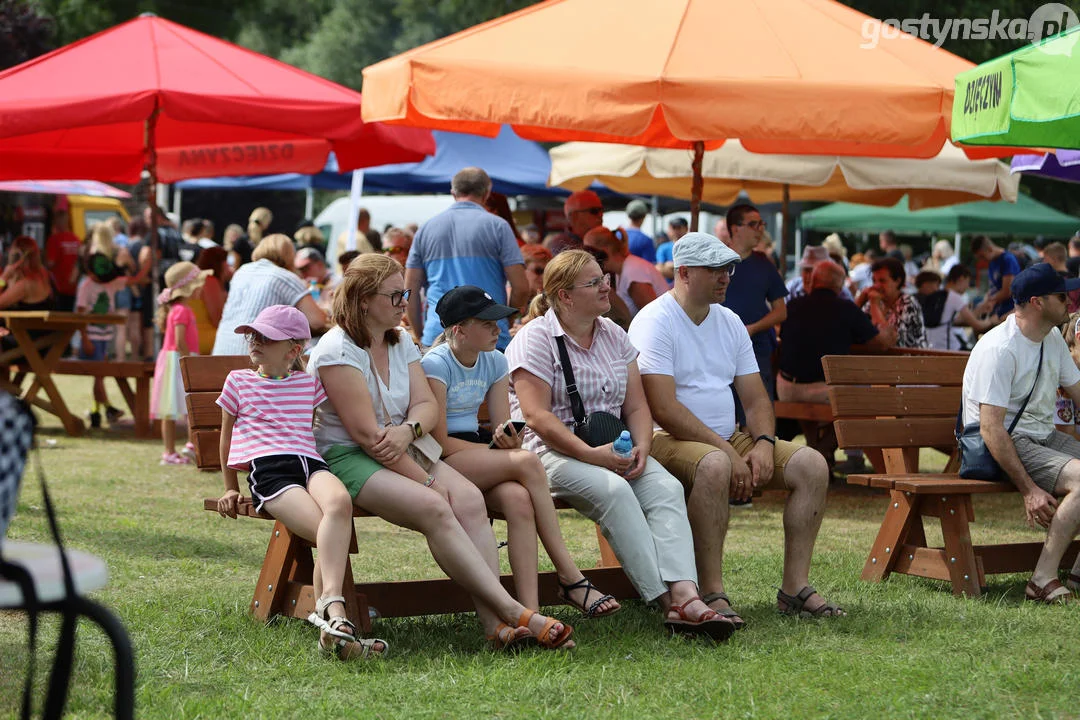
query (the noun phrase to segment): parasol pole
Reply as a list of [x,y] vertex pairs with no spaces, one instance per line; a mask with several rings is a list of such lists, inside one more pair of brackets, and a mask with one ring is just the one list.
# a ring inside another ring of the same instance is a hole
[[703,182],[702,169],[704,150],[704,143],[701,141],[694,141],[693,146],[694,155],[692,162],[692,170],[693,176],[692,181],[690,207],[691,216],[689,230],[695,233],[698,229],[700,206],[703,190]]
[[778,256],[780,273],[782,277],[786,276],[786,266],[787,248],[791,246],[790,240],[792,227],[790,220],[790,184],[784,183],[782,190],[782,230],[780,240],[780,246]]
[[159,246],[157,190],[158,183],[157,170],[156,135],[156,126],[159,110],[155,101],[155,106],[145,123],[145,142],[147,150],[147,171],[149,176],[148,199],[152,205],[150,215],[150,224],[149,228],[151,255],[151,295],[147,300],[151,303],[151,307],[156,310],[157,296],[160,291],[160,279],[158,259]]

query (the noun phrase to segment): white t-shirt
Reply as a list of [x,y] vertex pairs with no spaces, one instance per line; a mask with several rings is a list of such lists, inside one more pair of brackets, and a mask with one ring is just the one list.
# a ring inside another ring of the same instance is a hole
[[[389,387],[373,373],[367,350],[359,347],[339,326],[325,333],[311,352],[307,366],[308,373],[319,379],[319,369],[326,366],[346,365],[361,370],[371,396],[377,422],[380,426],[401,424],[407,415],[410,399],[409,364],[420,361],[420,354],[411,338],[403,328],[397,328],[400,339],[397,344],[389,347]],[[334,445],[356,446],[333,406],[333,401],[320,405],[315,414],[314,431],[317,448],[321,454]],[[384,402],[390,416],[387,420],[382,406]],[[383,402],[378,400],[381,391]]]
[[669,286],[666,280],[653,264],[634,255],[630,255],[625,259],[622,270],[617,279],[616,293],[626,304],[633,318],[640,310],[633,301],[629,293],[630,285],[634,283],[643,283],[652,286],[658,298],[669,290]]
[[962,349],[956,338],[956,329],[951,324],[957,313],[968,305],[965,296],[950,290],[946,298],[941,317],[940,324],[935,328],[926,327],[925,332],[930,348],[941,350],[958,350]]
[[[1009,316],[1004,323],[992,329],[980,339],[971,353],[963,379],[964,424],[978,423],[980,403],[1007,408],[1005,426],[1009,425],[1033,386],[1039,365],[1040,344],[1030,340],[1020,332],[1014,316]],[[1013,432],[1041,439],[1048,437],[1054,429],[1054,417],[1057,387],[1069,387],[1080,382],[1080,374],[1058,329],[1054,328],[1043,341],[1044,351],[1038,383],[1024,412]]]
[[734,312],[718,304],[711,305],[709,313],[700,325],[695,325],[670,292],[666,293],[642,309],[630,324],[629,338],[639,352],[638,362],[641,375],[668,375],[675,379],[676,399],[707,426],[723,438],[730,438],[736,430],[734,403],[731,388],[734,377],[759,373],[750,338],[742,322]]

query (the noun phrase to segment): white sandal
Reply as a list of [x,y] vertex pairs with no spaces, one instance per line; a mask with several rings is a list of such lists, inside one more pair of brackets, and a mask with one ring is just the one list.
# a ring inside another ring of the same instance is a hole
[[[344,596],[323,596],[316,601],[316,611],[308,616],[307,620],[331,637],[330,642],[324,641],[321,634],[317,642],[318,648],[325,653],[334,655],[343,661],[354,657],[352,645],[360,645],[360,658],[365,659],[371,656],[382,657],[389,651],[389,644],[384,640],[377,638],[372,639],[356,637],[356,627],[344,616],[330,617],[327,612],[328,607],[335,602],[345,603]],[[380,651],[375,649],[375,643],[381,643],[384,648]],[[341,629],[342,625],[351,628],[353,632],[349,633]]]

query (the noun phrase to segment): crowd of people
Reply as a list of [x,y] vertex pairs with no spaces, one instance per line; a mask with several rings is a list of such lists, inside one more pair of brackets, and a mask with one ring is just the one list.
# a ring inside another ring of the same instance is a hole
[[[1052,528],[1045,562],[1041,561],[1027,594],[1049,603],[1080,587],[1080,567],[1065,588],[1047,574],[1080,524],[1080,314],[1072,316],[1065,341],[1059,328],[1080,296],[1080,279],[1053,245],[1042,248],[1047,263],[1021,271],[1016,257],[982,237],[971,247],[988,264],[990,289],[976,306],[967,302],[972,272],[939,242],[921,268],[890,231],[879,235],[879,247],[851,257],[838,236],[806,249],[797,276],[785,285],[758,209],[745,203],[730,208],[713,233],[690,232],[685,218],[673,218],[658,244],[640,229],[648,208],[640,201],[629,203],[629,228],[606,229],[601,201],[591,190],[573,193],[564,203],[566,230],[544,236],[532,225],[518,233],[503,203],[492,203],[491,181],[481,168],[465,168],[453,178],[454,204],[418,228],[389,228],[380,236],[361,212],[357,249],[337,257],[340,274],[326,258],[326,241],[309,222],[291,236],[271,232],[273,216],[265,207],[216,242],[208,221],[187,220],[180,229],[151,207],[145,219],[97,226],[72,252],[61,219],[42,260],[33,241],[15,241],[3,277],[0,307],[49,303],[83,312],[129,311],[126,340],[88,331],[81,351],[87,358],[149,349],[145,332],[155,321],[165,340],[156,359],[152,414],[163,421],[163,464],[190,464],[177,427],[186,418],[178,359],[188,354],[248,355],[253,368],[231,373],[220,398],[225,490],[218,511],[234,518],[244,471],[255,506],[317,545],[316,610],[309,619],[320,629],[319,647],[344,658],[382,656],[387,641],[359,638],[341,589],[352,505],[425,535],[430,551],[446,573],[471,593],[485,634],[494,648],[573,647],[573,627],[538,613],[537,537],[559,576],[560,596],[588,618],[609,616],[621,608],[613,596],[594,586],[568,555],[551,496],[564,500],[600,526],[639,596],[659,607],[663,628],[722,641],[746,626],[723,581],[723,554],[731,507],[749,503],[756,490],[786,491],[782,572],[775,603],[780,613],[822,618],[847,614],[809,584],[812,558],[837,449],[831,426],[805,424],[806,446],[778,437],[773,401],[827,402],[820,357],[893,347],[967,349],[973,341],[962,328],[988,333],[976,347],[965,383],[964,420],[1003,427],[1033,383],[1022,368],[1043,366],[1046,380],[1027,411],[1036,415],[1012,451],[1009,436],[987,432],[987,443],[1025,495],[1030,520]],[[496,510],[507,519],[513,595],[498,580],[498,554],[487,511]],[[156,211],[164,289],[151,303],[148,214]],[[94,409],[112,419],[103,388]],[[849,450],[847,464],[863,470],[862,455]]]

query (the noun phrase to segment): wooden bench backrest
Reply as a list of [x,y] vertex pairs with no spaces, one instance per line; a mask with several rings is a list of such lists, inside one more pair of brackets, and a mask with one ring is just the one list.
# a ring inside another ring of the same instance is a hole
[[181,359],[181,372],[184,388],[187,394],[188,423],[191,440],[195,447],[197,467],[204,470],[220,470],[219,446],[221,421],[221,409],[216,403],[226,378],[231,371],[252,367],[248,356],[189,356]]
[[[834,425],[840,447],[879,448],[888,451],[912,451],[917,456],[918,449],[924,447],[950,448],[955,446],[955,421],[960,405],[963,376],[967,361],[966,354],[919,356],[826,356],[822,361],[834,419]],[[886,464],[890,465],[889,458],[892,453],[886,452]]]

